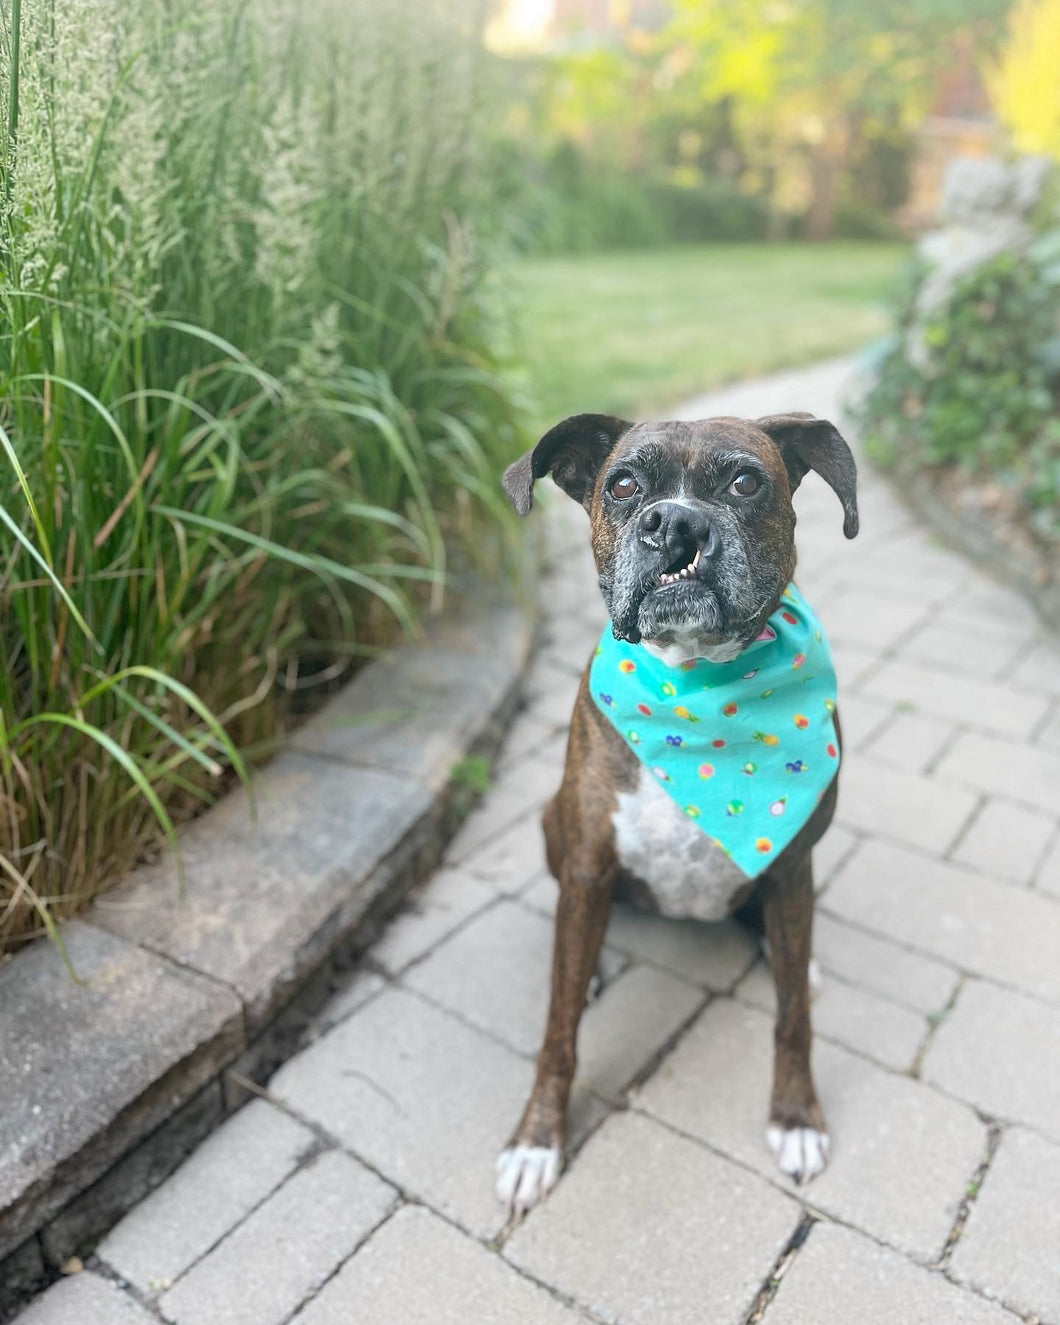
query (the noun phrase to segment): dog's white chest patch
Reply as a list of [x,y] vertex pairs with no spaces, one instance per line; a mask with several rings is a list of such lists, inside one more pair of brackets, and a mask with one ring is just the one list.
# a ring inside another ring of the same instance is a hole
[[747,877],[680,809],[644,768],[639,769],[635,790],[617,793],[618,806],[612,817],[617,853],[621,866],[647,885],[660,912],[664,915],[713,921],[722,919],[729,913],[729,905],[736,891],[747,882]]

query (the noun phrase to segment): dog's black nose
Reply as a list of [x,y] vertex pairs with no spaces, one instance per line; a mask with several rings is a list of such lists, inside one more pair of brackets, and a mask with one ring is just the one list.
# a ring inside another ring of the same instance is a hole
[[649,546],[664,551],[671,557],[677,559],[701,549],[704,557],[713,556],[718,549],[719,543],[717,532],[705,512],[675,500],[662,500],[654,503],[643,511],[639,518],[640,539]]

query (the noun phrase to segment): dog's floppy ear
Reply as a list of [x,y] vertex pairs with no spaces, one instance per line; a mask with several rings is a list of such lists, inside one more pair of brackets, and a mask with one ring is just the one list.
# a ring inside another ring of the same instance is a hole
[[849,446],[833,424],[807,413],[792,413],[756,419],[756,426],[770,436],[780,450],[790,478],[793,493],[808,470],[813,469],[829,484],[841,501],[844,512],[843,533],[849,539],[855,537],[859,528],[856,488],[856,465]]
[[517,513],[523,517],[530,511],[533,501],[533,488],[536,480],[550,473],[558,486],[578,502],[587,506],[593,490],[598,472],[620,437],[633,426],[630,422],[610,416],[595,414],[579,414],[565,419],[546,433],[533,449],[509,466],[502,478],[504,489]]

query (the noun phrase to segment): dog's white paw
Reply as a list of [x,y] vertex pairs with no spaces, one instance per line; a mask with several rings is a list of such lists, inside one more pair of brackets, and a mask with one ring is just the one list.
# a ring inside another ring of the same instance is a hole
[[823,1171],[828,1162],[830,1141],[827,1133],[808,1127],[784,1128],[776,1124],[769,1124],[766,1133],[767,1143],[774,1154],[780,1169],[797,1183],[806,1183]]
[[517,1145],[503,1151],[497,1159],[495,1192],[498,1200],[511,1213],[522,1215],[539,1203],[552,1189],[558,1180],[561,1164],[561,1152],[556,1148]]

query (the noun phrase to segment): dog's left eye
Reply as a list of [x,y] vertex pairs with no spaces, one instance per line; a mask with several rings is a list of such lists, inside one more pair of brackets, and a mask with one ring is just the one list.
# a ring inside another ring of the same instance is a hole
[[610,487],[611,496],[617,500],[625,500],[635,495],[640,490],[637,480],[630,475],[622,475],[614,480]]
[[734,496],[748,497],[753,495],[760,489],[760,483],[758,479],[753,473],[745,471],[737,475],[730,485],[729,490]]

